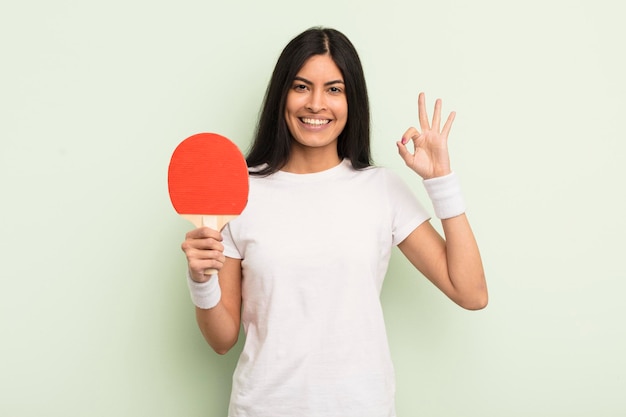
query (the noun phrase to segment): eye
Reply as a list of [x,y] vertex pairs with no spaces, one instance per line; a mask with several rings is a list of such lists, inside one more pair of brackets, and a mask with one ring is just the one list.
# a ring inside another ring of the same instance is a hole
[[333,94],[339,94],[343,92],[343,91],[340,87],[334,86],[332,87],[330,87],[328,91]]
[[307,90],[307,86],[305,84],[297,83],[295,84],[294,84],[292,88],[296,91],[305,91]]

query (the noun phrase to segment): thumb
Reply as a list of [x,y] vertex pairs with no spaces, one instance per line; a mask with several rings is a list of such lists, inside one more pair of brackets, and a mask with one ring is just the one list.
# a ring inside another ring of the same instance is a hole
[[405,163],[409,164],[410,162],[411,156],[412,156],[406,145],[404,144],[400,141],[396,142],[398,148],[398,152],[399,154],[405,162]]

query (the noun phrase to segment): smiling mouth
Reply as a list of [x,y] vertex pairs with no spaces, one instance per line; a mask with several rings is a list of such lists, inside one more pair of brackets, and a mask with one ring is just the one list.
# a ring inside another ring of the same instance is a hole
[[308,125],[319,126],[324,125],[330,123],[330,119],[321,119],[303,118],[298,119],[303,123]]

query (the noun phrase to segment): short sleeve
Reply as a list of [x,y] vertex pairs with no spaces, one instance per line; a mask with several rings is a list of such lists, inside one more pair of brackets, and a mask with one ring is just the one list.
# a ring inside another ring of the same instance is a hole
[[243,257],[240,252],[235,243],[231,231],[230,224],[227,224],[222,231],[222,239],[223,237],[222,243],[224,247],[224,255],[228,257],[238,259],[242,259]]
[[398,245],[405,239],[421,224],[431,218],[429,214],[422,204],[418,200],[413,192],[399,176],[389,169],[385,169],[386,179],[386,187],[392,215],[392,242],[394,246]]

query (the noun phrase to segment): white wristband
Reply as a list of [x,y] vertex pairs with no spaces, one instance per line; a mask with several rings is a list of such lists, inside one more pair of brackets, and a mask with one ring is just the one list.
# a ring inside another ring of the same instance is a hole
[[461,192],[460,183],[454,172],[444,176],[428,179],[423,181],[424,185],[433,205],[436,216],[441,219],[446,219],[458,216],[464,213],[466,209],[465,203]]
[[221,289],[219,283],[218,274],[213,274],[208,281],[201,283],[194,281],[191,277],[188,270],[187,272],[187,281],[192,301],[194,305],[202,309],[209,309],[215,307],[219,302],[221,298]]

